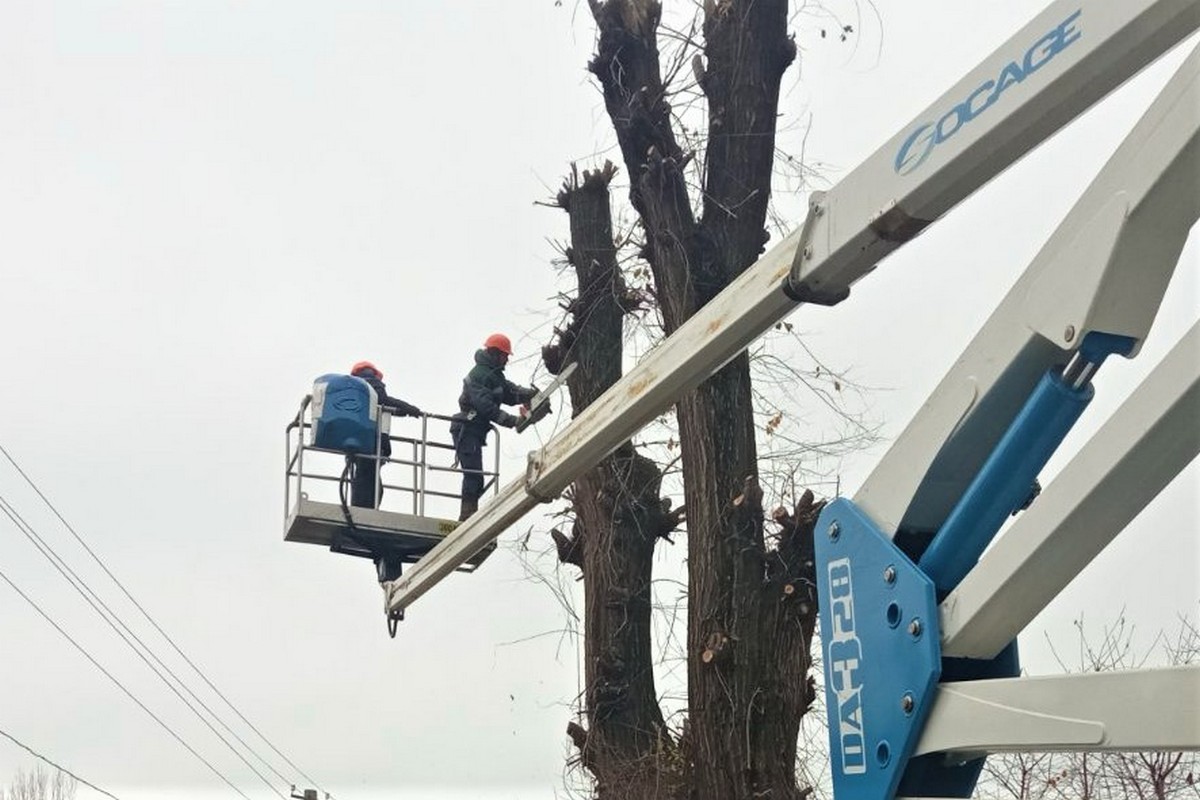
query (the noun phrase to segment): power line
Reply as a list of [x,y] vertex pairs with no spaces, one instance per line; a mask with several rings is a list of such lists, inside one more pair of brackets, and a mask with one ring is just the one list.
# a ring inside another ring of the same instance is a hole
[[[186,691],[214,718],[221,721],[178,677],[119,617],[53,549],[0,493],[0,508],[62,576],[125,643],[213,734],[282,800],[288,799],[276,788],[196,709],[130,639],[134,640]],[[262,761],[260,757],[242,741],[243,746]],[[286,784],[288,779],[276,773]]]
[[[0,452],[69,532],[158,633],[169,643],[172,648],[202,680],[235,714],[252,731],[278,756],[310,784],[327,796],[329,794],[312,778],[301,769],[277,747],[215,686],[200,668],[192,661],[140,603],[133,596],[100,558],[88,545],[70,523],[65,519],[50,500],[27,474],[4,447],[0,444]],[[268,764],[272,771],[283,780],[283,777]]]
[[56,763],[47,757],[42,755],[20,741],[2,729],[0,729],[0,735],[6,738],[38,759],[48,764],[59,771],[66,774],[76,781],[114,800],[120,800],[116,796],[95,785]]
[[[44,556],[117,634],[206,726],[249,768],[280,797],[285,797],[217,731],[179,692],[129,639],[129,636],[186,692],[248,751],[285,783],[290,783],[287,777],[281,774],[235,732],[133,631],[129,628],[115,611],[78,575],[16,510],[0,494],[0,507]],[[118,624],[125,633],[116,628]],[[103,613],[97,605],[104,609]]]
[[85,657],[94,666],[107,677],[128,697],[153,719],[190,753],[238,794],[246,800],[251,799],[186,742],[168,725],[142,702],[59,625],[31,598],[22,591],[1,569],[0,580],[4,581]]

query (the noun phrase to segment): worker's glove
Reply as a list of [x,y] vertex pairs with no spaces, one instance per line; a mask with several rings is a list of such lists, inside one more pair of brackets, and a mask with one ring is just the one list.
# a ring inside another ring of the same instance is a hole
[[552,410],[549,399],[546,399],[533,410],[529,417],[528,421],[530,424],[538,422],[550,414]]
[[422,416],[424,412],[420,409],[415,406],[411,407],[407,413],[408,416],[414,417],[418,417]]
[[495,421],[503,427],[514,428],[518,425],[519,418],[507,412],[502,411]]
[[535,408],[531,410],[528,406],[521,407],[521,417],[515,429],[520,432],[543,419],[551,412],[549,401],[543,401]]

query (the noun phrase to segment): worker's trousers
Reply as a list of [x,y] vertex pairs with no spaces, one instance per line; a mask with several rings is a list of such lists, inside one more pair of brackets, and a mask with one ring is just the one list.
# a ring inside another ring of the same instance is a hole
[[353,475],[351,483],[351,505],[357,507],[376,508],[376,490],[379,489],[379,498],[382,499],[382,485],[378,475],[377,466],[374,457],[357,457],[354,461]]
[[482,443],[473,436],[466,435],[459,438],[456,444],[456,453],[460,468],[463,472],[462,491],[462,500],[477,503],[484,490],[484,483],[482,457]]

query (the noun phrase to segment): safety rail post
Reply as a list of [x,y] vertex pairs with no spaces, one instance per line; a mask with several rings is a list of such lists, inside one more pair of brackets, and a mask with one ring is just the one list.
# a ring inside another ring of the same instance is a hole
[[412,507],[414,515],[419,514],[420,503],[419,496],[419,473],[421,468],[418,461],[419,457],[419,447],[416,441],[410,442],[412,455],[412,463],[411,467],[412,471],[413,486],[412,493]]
[[493,496],[498,494],[500,487],[499,477],[500,467],[500,433],[498,427],[491,426],[492,431],[495,435],[495,439],[493,455],[493,469],[490,482]]
[[297,484],[296,489],[298,502],[302,497],[303,463],[304,449],[305,413],[311,408],[312,395],[310,394],[303,399],[297,419],[298,441],[297,459],[296,463],[297,467]]
[[285,491],[283,500],[284,504],[284,510],[283,517],[285,530],[290,513],[291,472],[293,461],[291,451],[291,442],[292,430],[296,425],[296,419],[285,429]]
[[428,486],[428,475],[430,475],[430,415],[421,413],[421,516],[425,517],[425,493]]
[[422,413],[421,418],[421,429],[422,433],[421,438],[420,469],[419,479],[420,499],[418,512],[420,516],[425,516],[425,507],[426,501],[425,494],[427,483],[428,459],[428,415]]
[[374,499],[373,508],[379,508],[382,497],[382,479],[381,446],[383,438],[384,420],[388,419],[389,436],[390,440],[390,419],[386,410],[380,405],[378,423],[376,427],[376,443],[374,451],[375,469],[373,492]]

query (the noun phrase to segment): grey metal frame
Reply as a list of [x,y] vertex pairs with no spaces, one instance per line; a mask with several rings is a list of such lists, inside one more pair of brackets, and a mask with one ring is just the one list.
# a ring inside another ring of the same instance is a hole
[[[436,420],[450,423],[453,417],[436,414],[421,414],[421,438],[390,435],[390,425],[385,426],[384,421],[391,415],[381,407],[375,452],[376,471],[375,506],[379,506],[383,488],[408,493],[412,499],[412,513],[423,518],[426,512],[426,497],[430,495],[461,500],[462,494],[428,489],[428,472],[452,472],[461,474],[465,472],[455,461],[453,466],[446,467],[428,464],[429,450],[454,450],[453,445],[442,441],[429,441],[429,420]],[[303,484],[304,479],[339,482],[342,476],[304,471],[304,452],[309,451],[345,455],[339,451],[316,447],[305,441],[305,431],[312,429],[311,409],[312,395],[305,395],[296,415],[286,428],[284,513],[285,525],[293,510],[293,491],[297,502],[304,497]],[[485,482],[484,492],[495,494],[499,491],[500,443],[499,429],[491,425],[493,452],[492,470],[483,470]],[[412,485],[384,484],[382,478],[382,466],[388,463],[411,467]],[[384,427],[389,429],[388,438],[394,445],[409,445],[412,455],[411,459],[383,458],[380,454]]]

